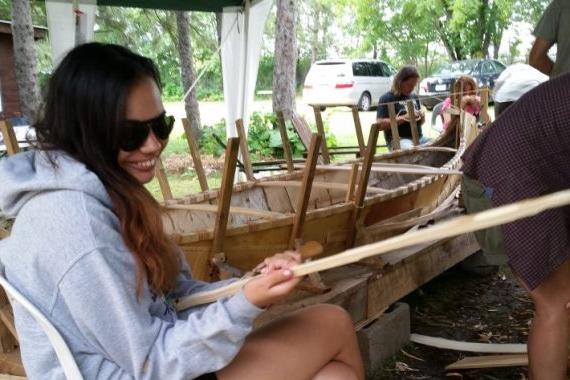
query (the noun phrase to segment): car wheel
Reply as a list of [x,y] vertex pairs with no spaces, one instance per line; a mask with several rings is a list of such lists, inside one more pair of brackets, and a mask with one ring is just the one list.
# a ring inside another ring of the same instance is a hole
[[366,92],[361,95],[361,96],[358,103],[358,106],[361,111],[369,111],[371,108],[371,95],[368,93]]

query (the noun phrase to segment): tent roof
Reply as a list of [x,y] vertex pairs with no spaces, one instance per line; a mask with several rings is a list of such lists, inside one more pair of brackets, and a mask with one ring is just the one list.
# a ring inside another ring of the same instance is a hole
[[221,12],[224,7],[237,6],[242,6],[244,2],[243,0],[97,0],[97,4],[101,6],[118,6],[144,8],[180,10],[206,11],[215,12]]

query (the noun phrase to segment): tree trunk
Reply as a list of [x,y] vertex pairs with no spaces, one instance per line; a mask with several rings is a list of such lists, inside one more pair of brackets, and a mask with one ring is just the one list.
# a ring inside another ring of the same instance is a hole
[[[178,33],[177,44],[180,59],[181,73],[184,91],[185,95],[195,80],[195,75],[193,65],[192,52],[192,48],[189,36],[189,22],[187,13],[182,11],[177,11],[176,13],[177,35]],[[199,107],[196,95],[196,88],[195,86],[185,99],[185,108],[186,114],[191,126],[194,138],[198,139],[201,133],[201,125]]]
[[273,76],[273,112],[282,111],[287,119],[295,109],[295,95],[296,59],[297,55],[296,36],[295,28],[296,22],[295,0],[277,0],[276,34],[275,41],[275,62]]
[[311,28],[312,33],[311,50],[311,63],[314,63],[318,59],[319,45],[319,38],[318,38],[320,26],[320,11],[317,7],[314,12],[314,16],[313,24]]
[[30,124],[34,123],[40,103],[40,97],[38,85],[35,45],[34,40],[34,33],[31,14],[30,0],[12,0],[12,30],[15,58],[16,76],[22,112]]

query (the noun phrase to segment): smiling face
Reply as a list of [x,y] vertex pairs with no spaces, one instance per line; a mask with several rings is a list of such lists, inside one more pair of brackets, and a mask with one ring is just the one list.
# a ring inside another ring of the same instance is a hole
[[[136,179],[139,183],[144,184],[152,180],[157,161],[161,152],[166,144],[167,140],[160,140],[151,130],[144,142],[140,147],[132,151],[126,151],[120,150],[118,156],[118,164],[126,171]],[[147,77],[135,82],[130,89],[127,99],[126,110],[126,119],[132,121],[146,121],[155,118],[165,111],[161,100],[160,91],[156,83],[152,79]]]

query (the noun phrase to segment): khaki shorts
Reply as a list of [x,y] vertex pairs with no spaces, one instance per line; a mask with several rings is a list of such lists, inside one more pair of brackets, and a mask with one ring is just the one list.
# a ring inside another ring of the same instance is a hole
[[[493,205],[489,193],[483,185],[478,181],[464,175],[462,182],[462,191],[463,201],[468,214],[480,212],[493,208]],[[488,253],[500,255],[500,254],[504,254],[504,245],[500,225],[475,232],[476,238],[482,250]]]

